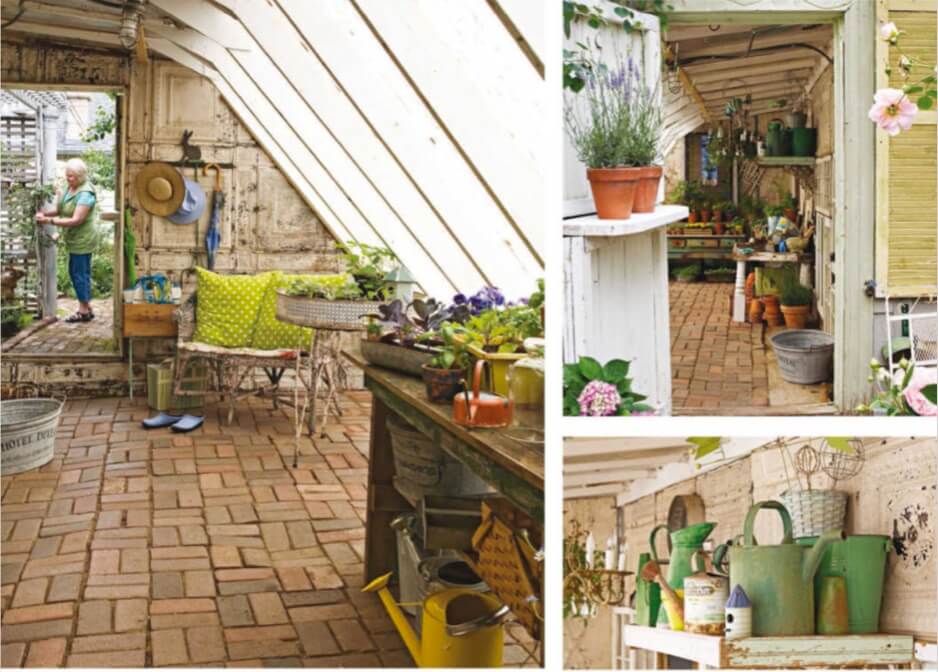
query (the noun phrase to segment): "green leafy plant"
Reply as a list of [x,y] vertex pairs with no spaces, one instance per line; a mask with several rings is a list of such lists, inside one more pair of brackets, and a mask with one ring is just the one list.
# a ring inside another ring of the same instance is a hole
[[361,298],[362,294],[359,286],[350,275],[340,275],[336,276],[324,276],[313,278],[294,278],[284,291],[287,295],[332,300],[355,300]]
[[779,289],[780,303],[785,306],[806,306],[811,304],[813,300],[814,294],[812,289],[801,284],[797,280],[787,279],[781,285]]
[[519,351],[526,338],[542,335],[543,331],[540,319],[540,311],[529,306],[518,305],[501,308],[494,308],[483,311],[479,315],[470,317],[464,325],[456,327],[457,333],[466,339],[468,343],[488,352],[510,353]]
[[674,271],[674,277],[684,280],[691,280],[696,279],[700,276],[702,268],[701,264],[698,263],[694,264],[690,264],[682,267]]
[[615,415],[651,414],[654,409],[649,405],[641,403],[646,397],[633,391],[631,387],[633,381],[628,377],[630,363],[624,360],[614,359],[603,365],[593,358],[582,356],[576,364],[564,364],[563,373],[564,392],[563,397],[564,415],[571,416],[588,415],[592,416]]
[[43,185],[38,183],[15,184],[4,199],[8,217],[12,228],[16,233],[34,243],[38,236],[40,245],[47,246],[53,242],[44,234],[40,234],[35,219],[37,210],[41,207],[46,206],[55,194],[55,186],[51,184]]
[[545,297],[545,282],[543,278],[539,278],[537,281],[537,290],[530,295],[527,305],[532,309],[539,310],[544,305]]
[[82,153],[81,158],[85,163],[88,170],[87,176],[89,181],[98,188],[113,192],[115,188],[115,164],[114,157],[111,155],[96,149],[89,149]]
[[465,340],[459,338],[453,325],[446,324],[439,330],[438,335],[442,342],[438,352],[428,363],[429,368],[444,369],[461,369],[468,370],[472,363],[472,357],[467,348]]
[[[115,132],[116,126],[116,115],[113,104],[110,109],[103,106],[98,107],[95,111],[95,118],[89,125],[81,135],[82,141],[88,143],[99,141],[104,139]],[[114,100],[116,94],[110,93],[111,99]]]
[[336,246],[340,251],[346,267],[346,271],[353,277],[360,291],[360,296],[369,300],[383,300],[388,298],[384,279],[398,259],[390,249],[353,241],[349,243],[337,242]]

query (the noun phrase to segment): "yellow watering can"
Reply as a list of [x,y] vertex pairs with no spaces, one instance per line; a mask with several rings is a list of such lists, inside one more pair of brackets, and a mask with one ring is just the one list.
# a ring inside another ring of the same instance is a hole
[[422,639],[418,637],[387,587],[391,573],[371,581],[362,591],[377,593],[418,667],[474,668],[479,667],[501,667],[504,641],[503,622],[510,612],[509,608],[491,595],[465,589],[448,589],[430,595],[423,601],[422,618]]

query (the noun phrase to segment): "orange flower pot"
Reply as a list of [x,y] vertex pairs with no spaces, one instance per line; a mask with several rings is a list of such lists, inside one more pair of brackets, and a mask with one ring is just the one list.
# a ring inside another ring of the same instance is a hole
[[649,166],[638,168],[641,172],[640,177],[636,191],[633,208],[633,212],[640,213],[649,213],[654,211],[660,180],[663,172],[661,166]]
[[622,220],[629,219],[633,210],[636,190],[640,178],[641,168],[621,168],[595,169],[589,168],[586,173],[590,184],[597,213],[598,219],[617,219]]
[[781,326],[784,321],[779,309],[779,300],[777,295],[767,295],[761,298],[764,308],[763,319],[771,326]]
[[758,324],[762,322],[763,308],[761,301],[757,298],[752,298],[749,305],[749,316],[751,324]]
[[798,306],[791,306],[781,305],[780,309],[784,319],[785,326],[792,329],[805,329],[810,311],[810,307],[806,305]]

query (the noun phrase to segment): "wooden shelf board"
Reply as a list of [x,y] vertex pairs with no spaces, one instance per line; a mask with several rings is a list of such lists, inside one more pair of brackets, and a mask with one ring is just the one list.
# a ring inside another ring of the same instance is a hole
[[816,162],[815,157],[782,156],[774,157],[767,157],[756,157],[755,160],[758,165],[769,167],[798,166],[814,167]]
[[829,636],[756,637],[727,641],[723,637],[703,635],[665,629],[631,625],[626,625],[623,632],[625,645],[691,660],[708,667],[740,668],[833,667],[860,667],[876,665],[902,665],[911,663],[914,655],[913,636],[907,635],[882,634]]
[[564,220],[563,225],[563,235],[570,237],[578,236],[595,237],[615,237],[639,234],[668,225],[675,222],[685,220],[688,216],[689,212],[687,207],[682,205],[658,205],[653,213],[634,214],[627,220],[615,220],[599,219],[595,214],[582,216]]
[[745,234],[667,234],[668,238],[691,238],[698,239],[696,238],[710,239],[714,238],[719,239],[744,239],[746,238]]

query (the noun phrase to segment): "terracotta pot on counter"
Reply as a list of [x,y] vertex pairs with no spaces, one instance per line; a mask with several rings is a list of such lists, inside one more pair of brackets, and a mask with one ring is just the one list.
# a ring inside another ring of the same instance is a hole
[[810,306],[806,305],[796,306],[791,306],[781,305],[780,309],[784,319],[785,326],[791,329],[805,329],[810,311]]
[[661,166],[648,166],[639,168],[641,172],[635,195],[635,199],[633,207],[633,212],[640,213],[649,213],[654,211],[657,197],[660,180],[663,172]]
[[629,219],[633,210],[636,192],[641,175],[641,168],[621,168],[587,169],[587,176],[590,184],[597,213],[598,219],[617,219],[622,220]]
[[770,326],[781,326],[784,321],[779,309],[779,298],[775,295],[767,295],[762,297],[762,302],[764,306],[764,311],[763,316],[766,323]]

